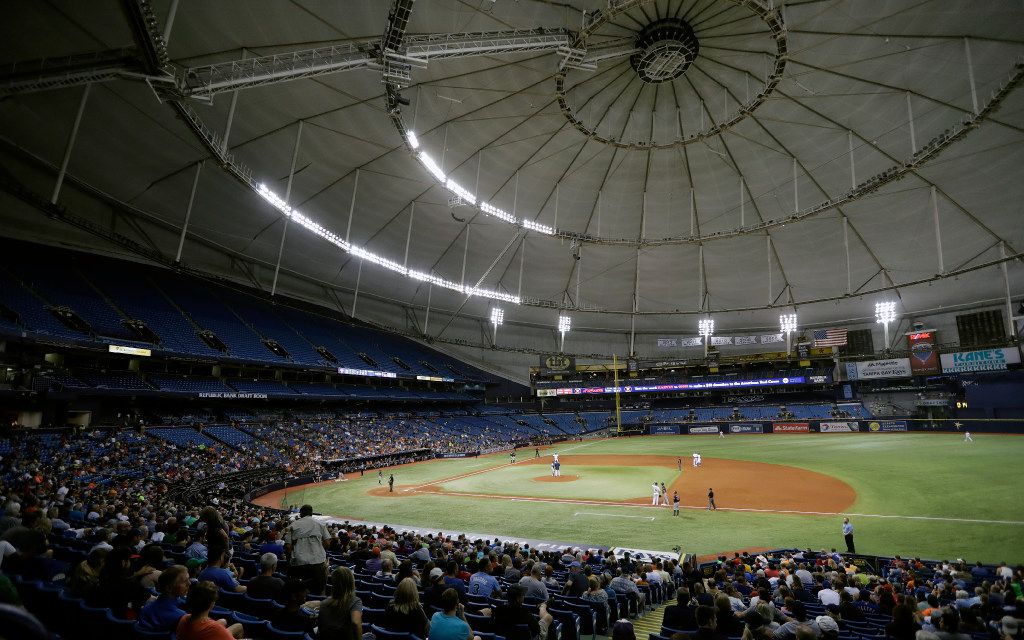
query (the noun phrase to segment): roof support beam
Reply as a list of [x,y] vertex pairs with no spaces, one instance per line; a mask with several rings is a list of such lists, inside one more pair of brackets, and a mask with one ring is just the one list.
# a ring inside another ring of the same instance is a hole
[[92,84],[85,85],[78,107],[62,160],[51,196],[50,200],[51,204],[56,204],[58,199],[72,152],[77,136],[82,117],[90,92]]

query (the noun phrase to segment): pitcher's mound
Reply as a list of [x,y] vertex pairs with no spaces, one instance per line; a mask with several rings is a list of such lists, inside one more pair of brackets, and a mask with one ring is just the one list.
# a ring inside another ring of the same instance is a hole
[[549,476],[541,476],[533,478],[534,481],[539,482],[570,482],[578,480],[578,476],[576,475],[566,474],[568,475],[562,475],[557,477],[548,475]]

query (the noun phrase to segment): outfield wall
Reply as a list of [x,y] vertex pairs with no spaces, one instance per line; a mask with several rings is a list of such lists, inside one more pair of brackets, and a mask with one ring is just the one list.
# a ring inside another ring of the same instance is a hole
[[709,423],[662,423],[648,424],[645,433],[651,435],[718,435],[721,431],[726,435],[775,433],[782,434],[821,433],[879,433],[910,432],[997,433],[1024,434],[1024,420],[966,419],[933,420],[923,419],[879,419],[866,419],[793,420],[764,422],[752,421]]

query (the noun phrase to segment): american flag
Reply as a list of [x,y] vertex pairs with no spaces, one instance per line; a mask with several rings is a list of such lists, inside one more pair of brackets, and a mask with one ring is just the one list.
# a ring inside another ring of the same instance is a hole
[[847,328],[841,329],[821,329],[813,331],[813,347],[840,346],[847,345]]

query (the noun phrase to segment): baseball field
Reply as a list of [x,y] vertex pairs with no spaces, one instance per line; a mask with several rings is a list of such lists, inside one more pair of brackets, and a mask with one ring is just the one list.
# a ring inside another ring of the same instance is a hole
[[[852,519],[858,553],[916,555],[937,559],[960,557],[988,562],[1024,563],[1024,487],[1018,474],[1024,455],[1024,436],[978,435],[968,444],[960,434],[868,433],[860,434],[824,434],[697,436],[651,436],[563,443],[539,451],[520,448],[516,465],[509,464],[508,452],[476,458],[442,459],[385,469],[383,486],[375,473],[275,492],[258,500],[270,506],[311,503],[318,512],[334,516],[426,528],[667,551],[678,545],[685,552],[704,555],[743,549],[789,547],[844,548],[841,526],[843,514]],[[662,482],[681,495],[682,513],[675,518],[670,507],[651,507],[651,483]],[[559,453],[562,478],[551,478],[551,454]],[[708,512],[706,495],[713,486],[718,510]],[[692,468],[693,452],[702,454],[702,467]],[[386,479],[394,473],[394,493],[387,492]]]

